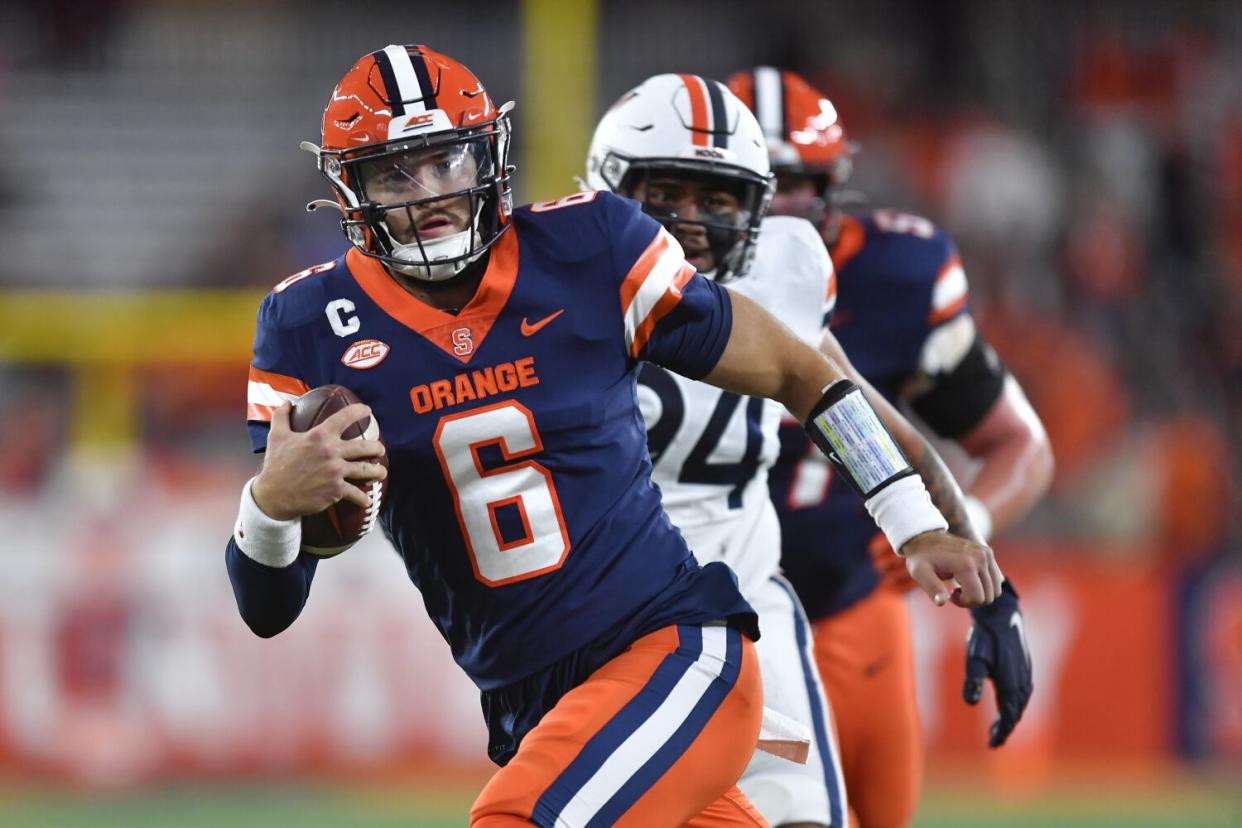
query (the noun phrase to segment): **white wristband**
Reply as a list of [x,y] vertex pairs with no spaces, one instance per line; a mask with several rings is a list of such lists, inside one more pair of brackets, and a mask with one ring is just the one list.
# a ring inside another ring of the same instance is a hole
[[264,513],[254,500],[251,490],[255,477],[244,484],[240,502],[239,513],[235,526],[234,538],[238,547],[246,556],[259,563],[270,567],[281,568],[289,566],[297,558],[301,544],[301,518],[278,520],[270,517]]
[[989,509],[979,498],[968,494],[965,498],[965,510],[975,530],[985,542],[990,541],[993,530],[992,516]]
[[866,508],[895,551],[900,555],[902,546],[913,537],[927,532],[948,529],[948,523],[934,505],[920,477],[916,475],[908,475],[887,486],[874,496],[865,501]]

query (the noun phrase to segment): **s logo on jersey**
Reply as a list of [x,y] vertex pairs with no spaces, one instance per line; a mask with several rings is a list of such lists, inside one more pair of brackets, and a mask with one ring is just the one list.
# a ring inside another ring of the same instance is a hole
[[452,331],[451,338],[454,353],[460,357],[469,356],[474,350],[474,345],[470,328],[466,327],[462,327]]
[[373,339],[365,339],[352,343],[340,359],[345,366],[357,369],[369,369],[381,363],[389,353],[391,349],[389,345],[381,341]]

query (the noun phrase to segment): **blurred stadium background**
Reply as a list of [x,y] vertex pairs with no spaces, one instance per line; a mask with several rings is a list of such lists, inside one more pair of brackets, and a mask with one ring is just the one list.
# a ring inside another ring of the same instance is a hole
[[1037,695],[1009,746],[995,754],[983,747],[990,710],[968,710],[958,696],[966,616],[917,602],[919,669],[931,768],[919,825],[1242,825],[1242,524],[1237,513],[1242,423],[1242,6],[1226,0],[765,2],[610,0],[446,3],[192,0],[46,0],[0,8],[0,440],[0,826],[459,825],[488,771],[476,692],[456,670],[392,552],[374,538],[326,567],[300,623],[274,641],[255,640],[237,618],[220,554],[241,483],[253,470],[242,425],[249,341],[258,297],[287,274],[337,255],[346,245],[333,220],[301,209],[325,189],[297,141],[317,138],[320,112],[334,83],[357,56],[390,42],[427,42],[472,66],[497,101],[517,99],[518,189],[527,200],[571,192],[595,117],[622,91],[655,71],[693,71],[719,78],[762,61],[798,69],[829,93],[861,150],[853,183],[874,202],[932,216],[957,237],[972,284],[974,312],[1045,418],[1059,463],[1053,493],[1020,529],[996,545],[1023,591],[1036,670]]

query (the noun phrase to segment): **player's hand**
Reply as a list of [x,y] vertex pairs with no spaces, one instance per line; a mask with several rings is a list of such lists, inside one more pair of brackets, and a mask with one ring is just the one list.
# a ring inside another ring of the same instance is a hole
[[974,621],[967,643],[963,699],[970,705],[976,704],[982,696],[985,678],[990,678],[993,683],[999,715],[990,728],[989,747],[998,748],[1004,743],[1021,718],[1033,691],[1032,668],[1017,593],[1007,580],[997,600],[989,606],[971,610]]
[[283,520],[317,513],[344,499],[364,509],[370,506],[369,495],[347,480],[370,481],[386,479],[387,471],[383,465],[369,460],[384,455],[384,444],[378,441],[359,438],[345,439],[340,435],[352,424],[371,415],[366,404],[351,404],[332,414],[319,424],[305,432],[293,432],[290,427],[291,403],[284,403],[273,414],[262,470],[252,484],[251,493],[260,509],[271,518]]
[[[1000,594],[1003,577],[990,548],[942,531],[919,534],[903,545],[902,552],[909,575],[939,607],[950,601],[961,607],[972,608],[990,604]],[[945,581],[953,580],[957,585],[951,593]]]

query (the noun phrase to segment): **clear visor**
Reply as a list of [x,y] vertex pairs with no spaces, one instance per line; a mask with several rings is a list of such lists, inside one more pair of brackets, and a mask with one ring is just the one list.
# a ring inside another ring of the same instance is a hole
[[487,136],[482,136],[456,143],[387,152],[380,156],[361,159],[357,162],[358,182],[365,200],[389,207],[438,198],[476,189],[491,184],[494,178],[494,170]]

